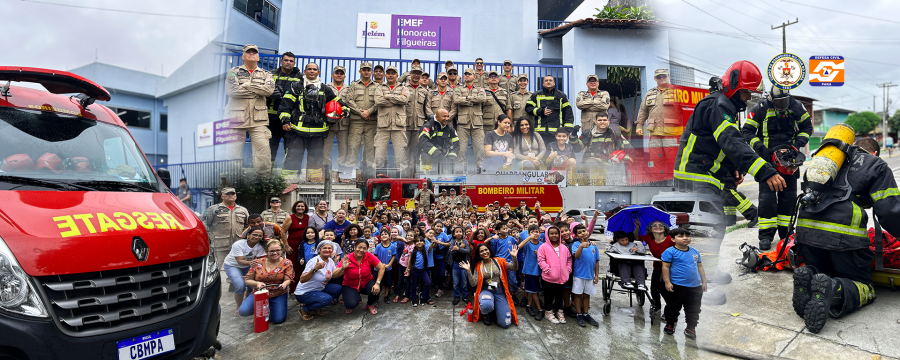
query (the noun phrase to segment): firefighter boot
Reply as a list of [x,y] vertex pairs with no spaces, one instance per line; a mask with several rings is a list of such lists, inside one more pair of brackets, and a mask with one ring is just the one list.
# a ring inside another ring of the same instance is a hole
[[810,284],[815,273],[815,269],[810,266],[804,266],[797,269],[793,274],[793,290],[792,303],[795,313],[802,318],[804,315],[805,309],[811,298]]
[[762,250],[767,251],[771,249],[771,245],[772,241],[771,239],[760,239],[759,242],[759,249]]
[[831,278],[825,274],[816,274],[810,283],[811,297],[804,310],[804,318],[805,324],[808,330],[813,333],[819,333],[824,326],[831,312],[833,304],[839,307],[843,307],[843,290],[840,281]]

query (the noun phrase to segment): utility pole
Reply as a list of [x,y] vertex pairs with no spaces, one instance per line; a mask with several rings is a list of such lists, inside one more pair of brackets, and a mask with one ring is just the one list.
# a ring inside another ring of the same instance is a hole
[[798,23],[798,17],[797,19],[796,17],[794,22],[789,22],[783,23],[779,26],[772,26],[772,30],[776,29],[781,28],[783,33],[783,53],[786,53],[786,28],[787,26],[792,25]]
[[889,91],[890,87],[899,86],[896,84],[892,84],[892,82],[887,82],[889,83],[875,84],[883,89],[884,99],[884,112],[882,126],[882,140],[883,144],[886,144],[887,132],[888,107]]

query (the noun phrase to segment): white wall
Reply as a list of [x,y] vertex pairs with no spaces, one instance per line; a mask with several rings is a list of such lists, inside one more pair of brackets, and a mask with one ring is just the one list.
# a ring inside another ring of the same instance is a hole
[[[215,100],[220,93],[216,83],[212,82],[195,88],[189,91],[164,99],[164,103],[168,109],[169,120],[168,129],[168,156],[170,164],[176,164],[196,162],[213,161],[214,146],[196,148],[196,158],[194,154],[196,129],[199,124],[212,121],[221,120],[223,115],[222,110],[215,106]],[[220,145],[215,148],[216,160],[224,160],[224,147]],[[182,140],[183,142],[183,157],[182,154]]]
[[[299,55],[350,57],[363,57],[363,48],[356,48],[356,23],[359,13],[371,13],[461,17],[460,51],[441,51],[441,60],[470,61],[481,56],[487,63],[498,63],[508,59],[515,63],[532,64],[537,63],[537,0],[497,0],[485,1],[467,0],[439,2],[435,1],[389,0],[366,2],[345,0],[315,1],[286,0],[284,4],[281,20],[280,40],[278,47],[280,52],[290,51]],[[403,49],[403,59],[437,60],[438,52],[434,50]],[[370,58],[398,58],[399,49],[369,48],[366,56]]]

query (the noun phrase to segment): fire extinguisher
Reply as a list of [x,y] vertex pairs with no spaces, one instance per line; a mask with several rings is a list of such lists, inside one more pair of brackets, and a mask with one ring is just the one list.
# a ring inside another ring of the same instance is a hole
[[473,322],[474,318],[473,309],[473,305],[472,303],[468,303],[467,307],[463,309],[460,313],[460,316],[467,315],[467,318],[468,322]]
[[261,290],[254,292],[254,333],[260,333],[269,329],[269,311],[268,290],[264,288]]

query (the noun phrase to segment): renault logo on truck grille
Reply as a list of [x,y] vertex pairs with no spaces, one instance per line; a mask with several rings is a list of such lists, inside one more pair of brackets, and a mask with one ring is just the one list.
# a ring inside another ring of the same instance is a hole
[[147,244],[143,241],[141,237],[135,236],[132,243],[132,251],[138,261],[146,261],[149,253],[149,248]]

